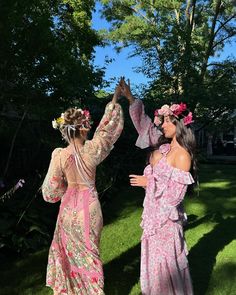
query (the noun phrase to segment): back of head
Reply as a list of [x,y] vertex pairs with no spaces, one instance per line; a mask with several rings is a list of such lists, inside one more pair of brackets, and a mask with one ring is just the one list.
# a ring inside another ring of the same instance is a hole
[[65,112],[60,115],[62,116],[58,118],[52,122],[53,127],[60,130],[64,139],[69,143],[71,142],[71,139],[78,138],[80,138],[82,133],[86,132],[87,133],[91,128],[92,121],[91,120],[90,113],[87,109],[83,110],[80,108],[68,108]]

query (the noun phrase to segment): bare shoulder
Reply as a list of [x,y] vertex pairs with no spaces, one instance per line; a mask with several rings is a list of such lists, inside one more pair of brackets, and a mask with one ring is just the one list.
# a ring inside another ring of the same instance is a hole
[[191,166],[191,157],[189,153],[183,148],[179,148],[176,154],[175,159],[175,167],[181,170],[188,172],[190,170]]

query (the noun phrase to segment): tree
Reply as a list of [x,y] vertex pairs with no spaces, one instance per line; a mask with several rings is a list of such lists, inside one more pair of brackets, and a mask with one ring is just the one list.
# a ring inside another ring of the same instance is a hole
[[93,63],[94,57],[94,47],[100,44],[100,39],[96,31],[91,28],[91,20],[94,7],[94,1],[64,0],[14,0],[6,1],[0,0],[0,9],[1,13],[0,24],[0,97],[1,137],[4,143],[4,150],[9,153],[1,162],[2,170],[6,174],[16,140],[21,141],[22,146],[28,143],[28,149],[32,149],[34,154],[39,152],[40,142],[46,142],[45,126],[44,122],[48,122],[63,110],[69,106],[85,100],[93,94],[94,88],[102,83],[103,71],[94,67]]
[[131,55],[140,55],[143,60],[143,65],[139,70],[152,79],[145,97],[157,101],[165,102],[185,100],[192,110],[198,110],[198,117],[207,124],[227,111],[230,113],[236,106],[235,59],[229,59],[222,61],[215,61],[227,42],[233,42],[236,32],[235,18],[236,14],[236,9],[232,1],[212,0],[208,1],[192,0],[183,1],[177,0],[148,0],[144,1],[132,0],[118,0],[114,1],[100,0],[103,4],[103,15],[112,25],[105,37],[117,44],[118,50],[132,45],[134,50]]
[[15,1],[1,1],[0,6],[1,11],[0,30],[0,76],[1,98],[1,105],[10,100],[15,103],[25,97],[30,97],[30,102],[35,97],[47,97],[47,102],[54,98],[64,97],[64,99],[69,99],[80,96],[81,97],[92,93],[94,86],[100,84],[102,72],[93,67],[94,47],[100,43],[98,35],[91,27],[91,14],[94,7],[94,1],[76,1],[68,0],[44,1],[29,0],[19,1]]

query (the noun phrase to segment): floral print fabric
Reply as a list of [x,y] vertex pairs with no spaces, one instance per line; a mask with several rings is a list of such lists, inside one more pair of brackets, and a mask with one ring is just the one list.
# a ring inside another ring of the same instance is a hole
[[182,202],[188,185],[194,182],[190,173],[180,170],[169,165],[166,159],[166,155],[170,148],[169,144],[160,146],[160,150],[163,156],[159,162],[153,167],[149,165],[145,168],[144,173],[148,178],[148,184],[146,188],[146,193],[144,203],[141,226],[143,230],[141,250],[141,280],[142,294],[151,295],[172,295],[176,294],[183,295],[189,295],[193,294],[190,275],[189,273],[187,257],[188,252],[184,238],[182,223],[183,223],[183,218],[181,202]]
[[49,251],[46,284],[52,288],[55,295],[72,295],[81,294],[83,295],[104,294],[103,288],[104,282],[102,264],[99,253],[99,242],[103,223],[102,214],[95,185],[96,166],[107,157],[120,134],[123,128],[123,113],[119,104],[115,104],[109,103],[105,109],[105,113],[96,131],[92,140],[87,140],[84,145],[77,152],[72,144],[63,149],[55,149],[52,154],[52,158],[42,188],[43,198],[48,202],[56,202],[61,200],[56,226],[52,243]]
[[135,101],[130,105],[129,112],[133,123],[138,133],[138,138],[136,142],[136,146],[140,147],[142,149],[155,145],[157,143],[158,139],[162,133],[161,132],[161,131],[156,128],[154,124],[149,117],[145,114],[143,102],[139,99],[135,99]]
[[[187,255],[188,253],[184,237],[183,228],[184,216],[182,202],[184,198],[188,185],[194,182],[190,173],[173,167],[168,164],[166,157],[170,149],[170,144],[164,144],[159,149],[163,156],[153,168],[150,164],[145,168],[144,173],[148,180],[144,201],[141,225],[143,232],[141,239],[141,273],[140,275],[141,289],[143,295],[193,295],[193,290],[188,265]],[[156,143],[160,134],[158,130],[153,125],[150,119],[144,112],[142,101],[136,100],[130,107],[130,116],[139,135],[136,145],[142,148],[152,145]]]

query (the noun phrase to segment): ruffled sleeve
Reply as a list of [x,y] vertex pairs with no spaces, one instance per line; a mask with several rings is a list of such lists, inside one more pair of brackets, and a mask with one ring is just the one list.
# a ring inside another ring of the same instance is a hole
[[181,221],[183,213],[181,210],[181,204],[183,200],[187,190],[187,186],[193,183],[194,181],[190,173],[181,170],[176,168],[171,167],[163,163],[163,167],[167,166],[166,167],[165,173],[159,173],[149,174],[149,176],[147,172],[148,184],[146,190],[146,195],[144,203],[144,209],[142,217],[142,221],[141,225],[144,230],[143,237],[148,236],[155,234],[157,229],[165,224],[168,220],[177,221]]
[[49,167],[47,174],[42,185],[42,192],[44,200],[51,203],[54,203],[60,200],[64,194],[66,190],[66,184],[61,166],[61,159],[60,155],[61,151],[61,148],[56,148],[52,153],[51,161]]
[[194,183],[194,181],[190,173],[181,170],[176,168],[174,168],[170,179],[168,183],[168,187],[166,191],[164,201],[165,199],[165,203],[171,206],[176,206],[181,203],[185,195],[187,188],[187,186],[193,183]]
[[162,135],[161,131],[156,128],[154,124],[149,117],[145,113],[144,106],[141,100],[139,99],[135,99],[135,101],[130,106],[129,110],[130,116],[135,127],[139,135],[137,140],[136,142],[136,146],[141,147],[139,148],[143,149],[156,144],[160,135]]
[[106,105],[105,112],[96,130],[92,140],[87,140],[84,147],[84,151],[90,155],[90,159],[94,165],[97,165],[105,159],[113,148],[114,143],[116,142],[120,135],[123,129],[124,123],[123,112],[121,107],[119,103],[114,104],[111,102]]

